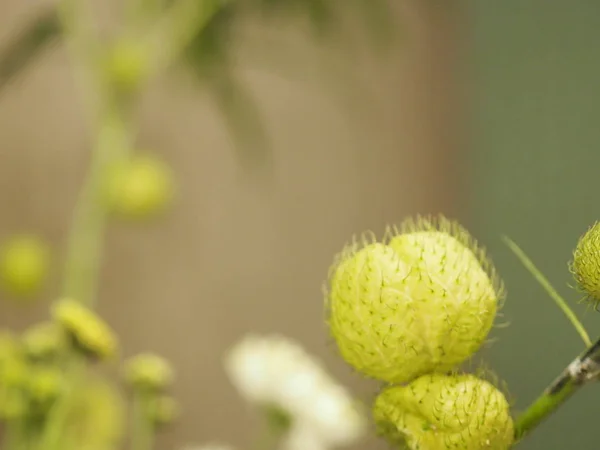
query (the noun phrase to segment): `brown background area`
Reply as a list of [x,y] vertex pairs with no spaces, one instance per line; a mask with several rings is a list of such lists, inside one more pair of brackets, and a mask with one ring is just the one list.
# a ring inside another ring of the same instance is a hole
[[[271,179],[244,174],[237,164],[227,131],[202,92],[192,91],[178,79],[162,80],[145,99],[141,125],[140,144],[163,155],[177,174],[179,196],[169,217],[141,227],[114,223],[109,231],[101,283],[100,310],[121,335],[124,355],[151,348],[169,357],[178,369],[177,394],[186,412],[180,423],[162,437],[160,448],[174,448],[187,441],[228,440],[242,448],[256,422],[225,377],[220,361],[226,348],[248,331],[280,332],[299,340],[364,400],[370,400],[377,386],[352,374],[338,357],[324,327],[321,287],[333,257],[352,234],[369,229],[380,233],[387,223],[400,221],[408,214],[434,212],[461,215],[461,160],[457,154],[463,146],[460,118],[459,59],[461,47],[459,7],[418,0],[397,1],[399,41],[382,57],[367,50],[360,33],[353,35],[353,51],[343,38],[319,48],[291,27],[267,32],[253,26],[248,29],[249,38],[239,50],[241,74],[259,102],[275,151]],[[66,235],[68,220],[84,173],[88,144],[78,96],[64,52],[60,48],[48,54],[0,98],[0,239],[23,229],[43,233],[59,250]],[[27,1],[3,0],[0,4],[0,42],[13,33],[32,7]],[[20,308],[4,300],[0,305],[1,323],[18,328],[45,314],[46,304]],[[284,48],[289,44],[283,63],[263,65],[265,58],[276,61],[275,48]],[[382,448],[376,441],[355,448]],[[50,298],[57,288],[54,282],[45,293]]]

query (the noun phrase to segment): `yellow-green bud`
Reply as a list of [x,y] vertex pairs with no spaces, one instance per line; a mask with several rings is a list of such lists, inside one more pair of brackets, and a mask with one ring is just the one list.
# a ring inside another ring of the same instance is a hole
[[332,270],[328,295],[329,323],[332,334],[344,359],[363,374],[389,382],[398,383],[406,382],[426,373],[448,371],[471,357],[485,340],[494,321],[501,293],[492,268],[482,252],[464,229],[443,219],[436,221],[421,219],[416,222],[405,222],[401,232],[391,230],[382,242],[364,242],[347,247],[339,257]]
[[117,92],[127,94],[137,91],[148,75],[150,54],[147,47],[143,41],[133,38],[122,38],[113,45],[106,57],[106,72],[108,80],[112,86],[116,88]]
[[62,329],[54,323],[50,322],[43,322],[34,325],[25,331],[22,340],[24,350],[27,356],[34,360],[50,359],[56,357],[65,347],[65,335]]
[[63,299],[56,304],[53,308],[53,316],[55,320],[73,340],[77,347],[87,355],[95,358],[106,359],[115,356],[117,349],[117,339],[112,329],[94,312],[75,300],[69,299]]
[[136,388],[157,391],[166,389],[173,382],[173,369],[167,360],[158,355],[147,353],[143,353],[132,358],[125,364],[125,378],[130,385]]
[[490,383],[471,375],[449,375],[434,374],[422,376],[405,386],[396,386],[385,389],[376,399],[373,409],[374,418],[381,434],[392,443],[404,443],[410,450],[480,450],[484,449],[503,450],[510,448],[513,443],[513,425],[508,403],[504,395]]
[[64,380],[63,375],[58,369],[50,368],[37,368],[35,369],[31,369],[27,381],[27,390],[30,398],[38,407],[47,408],[60,394],[64,385]]
[[30,296],[38,292],[46,278],[48,271],[50,255],[49,249],[45,243],[35,236],[22,235],[24,236],[15,236],[5,243],[2,249],[0,267],[1,281],[4,288],[10,293],[16,296],[25,297]]
[[585,292],[590,300],[597,305],[600,301],[600,222],[595,222],[579,240],[574,253],[570,268],[581,290]]
[[174,194],[173,179],[170,169],[163,161],[150,155],[134,155],[128,160],[114,167],[110,173],[107,181],[106,198],[109,208],[115,213],[125,218],[134,219],[143,219],[162,212],[170,202]]

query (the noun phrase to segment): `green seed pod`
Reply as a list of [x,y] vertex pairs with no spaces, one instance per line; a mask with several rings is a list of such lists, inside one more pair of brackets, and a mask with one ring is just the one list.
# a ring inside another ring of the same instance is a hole
[[48,246],[41,240],[35,236],[24,235],[11,238],[3,246],[0,257],[0,279],[5,290],[15,296],[20,297],[29,297],[37,293],[42,286],[47,276],[49,267],[50,252]]
[[132,358],[125,364],[125,378],[128,384],[135,388],[144,390],[157,391],[163,391],[171,385],[174,377],[173,370],[169,362],[161,356],[149,353],[143,353]]
[[593,224],[579,240],[574,253],[572,262],[570,264],[570,269],[579,287],[587,296],[589,300],[597,306],[600,301],[600,222]]
[[374,418],[380,433],[391,442],[397,444],[402,443],[412,450],[479,450],[483,449],[498,450],[506,450],[512,446],[514,432],[513,423],[505,396],[493,385],[472,375],[447,375],[433,374],[423,376],[404,386],[396,386],[385,389],[376,399],[373,409]]
[[344,250],[333,267],[327,301],[330,329],[343,358],[361,373],[387,382],[398,383],[406,382],[426,373],[447,371],[462,363],[477,351],[486,338],[492,326],[502,294],[501,285],[497,282],[493,269],[482,252],[464,229],[444,219],[436,221],[421,219],[403,224],[402,232],[390,231],[382,242],[369,242],[355,243]]
[[69,299],[63,299],[54,306],[52,311],[54,320],[59,324],[67,335],[71,337],[77,348],[87,355],[93,358],[106,359],[113,357],[117,351],[117,339],[114,333],[106,323],[91,310],[75,300]]
[[162,212],[170,202],[174,194],[173,177],[169,168],[163,161],[150,155],[134,155],[128,160],[115,166],[110,173],[107,182],[105,196],[108,206],[114,213],[124,218],[133,219],[144,219]]

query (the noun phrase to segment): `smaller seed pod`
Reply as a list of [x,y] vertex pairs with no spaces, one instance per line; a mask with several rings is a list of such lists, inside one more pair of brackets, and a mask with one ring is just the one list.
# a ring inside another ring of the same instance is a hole
[[67,299],[60,300],[52,309],[53,317],[57,324],[61,326],[65,333],[69,336],[76,347],[89,357],[96,359],[108,359],[116,355],[117,349],[117,339],[115,334],[111,328],[98,316],[94,312],[75,300]]
[[125,378],[128,384],[137,389],[153,391],[162,391],[168,388],[172,383],[174,376],[173,370],[171,364],[165,359],[158,355],[150,353],[145,353],[135,356],[126,362],[124,372]]
[[373,409],[374,418],[380,434],[393,444],[403,444],[411,450],[506,450],[512,446],[514,439],[514,428],[508,403],[503,393],[490,383],[469,374],[461,375],[451,375],[431,374],[423,376],[404,386],[394,386],[383,390],[376,399]]
[[570,264],[570,269],[578,285],[579,289],[585,293],[589,301],[597,307],[600,302],[600,222],[595,222],[579,240],[575,249],[572,261]]
[[41,288],[48,274],[49,268],[50,252],[48,246],[42,240],[35,236],[25,235],[20,235],[13,237],[3,244],[0,255],[0,278],[2,285],[6,291],[15,296],[21,298],[25,298],[30,297],[38,292]]

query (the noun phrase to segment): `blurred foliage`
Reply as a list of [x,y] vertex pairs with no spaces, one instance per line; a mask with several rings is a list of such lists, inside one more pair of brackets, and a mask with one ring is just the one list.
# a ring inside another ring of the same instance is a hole
[[[220,2],[218,11],[203,26],[199,26],[179,60],[179,65],[185,67],[198,81],[209,89],[217,109],[223,117],[233,138],[235,148],[242,163],[261,164],[269,161],[270,153],[268,137],[255,100],[234,74],[231,54],[234,41],[233,31],[237,25],[250,16],[257,16],[266,20],[299,17],[307,20],[318,39],[325,38],[336,29],[339,13],[350,6],[356,7],[363,20],[375,37],[388,37],[392,28],[390,8],[387,0],[356,0],[352,1],[326,0],[203,0]],[[53,42],[57,41],[61,33],[56,7],[46,7],[31,19],[0,53],[0,92]],[[175,4],[178,0],[145,0],[147,9],[158,17]]]
[[[154,434],[177,418],[180,406],[170,394],[174,372],[168,362],[157,355],[144,353],[121,364],[118,336],[93,308],[96,277],[100,263],[103,232],[108,212],[125,217],[146,218],[164,210],[173,194],[173,177],[165,163],[146,156],[131,157],[135,131],[127,115],[146,79],[164,69],[153,46],[156,29],[161,39],[174,41],[175,66],[184,68],[201,85],[207,87],[230,130],[241,161],[247,164],[265,163],[270,157],[267,135],[255,101],[236,75],[233,54],[236,28],[246,19],[278,20],[300,16],[307,20],[318,39],[325,38],[335,29],[340,13],[349,4],[340,0],[139,0],[133,3],[143,15],[142,30],[130,30],[126,20],[116,35],[102,42],[107,54],[90,52],[87,44],[97,45],[96,37],[80,36],[67,26],[68,38],[81,40],[71,56],[87,61],[89,55],[100,57],[89,66],[101,71],[89,87],[101,99],[116,97],[121,101],[107,101],[106,112],[98,114],[99,132],[89,175],[84,184],[74,213],[67,249],[65,268],[65,291],[53,302],[49,318],[20,333],[0,332],[0,418],[4,448],[43,448],[47,450],[113,450],[122,446],[126,425],[131,425],[132,448],[149,448]],[[54,4],[40,9],[0,50],[0,94],[52,44],[64,37],[58,5]],[[42,288],[52,261],[43,241],[21,237],[0,248],[0,287],[21,298]],[[97,366],[104,369],[122,368],[122,386],[128,389],[126,397],[118,388],[119,384],[97,375]],[[370,9],[386,5],[386,0],[354,0]],[[72,25],[78,16],[74,14],[63,22]],[[70,6],[80,5],[82,0],[71,0]],[[72,293],[74,283],[81,291]],[[135,20],[131,29],[141,25]]]
[[0,54],[0,90],[2,89],[28,66],[50,44],[58,40],[61,33],[61,28],[55,8],[44,8],[31,20],[22,28],[16,37],[12,39]]

